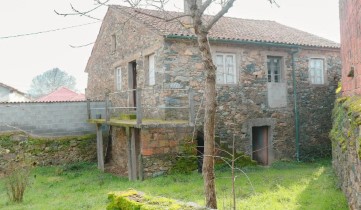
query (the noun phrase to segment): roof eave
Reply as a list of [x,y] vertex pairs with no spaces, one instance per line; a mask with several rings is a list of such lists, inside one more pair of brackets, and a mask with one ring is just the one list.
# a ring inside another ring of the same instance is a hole
[[[231,39],[213,38],[209,38],[210,43],[211,42],[223,43],[244,44],[251,44],[265,46],[279,47],[288,48],[321,48],[325,49],[336,50],[336,51],[340,50],[340,47],[332,46],[327,46],[307,45],[295,44],[287,43],[273,42],[261,41],[249,40]],[[165,36],[166,39],[178,39],[195,40],[196,36],[170,34]]]

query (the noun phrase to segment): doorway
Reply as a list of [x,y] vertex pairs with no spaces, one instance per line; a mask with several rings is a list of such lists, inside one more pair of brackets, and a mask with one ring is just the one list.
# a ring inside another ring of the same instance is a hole
[[258,127],[252,127],[252,159],[256,161],[260,164],[263,165],[268,165],[268,156],[269,158],[268,151],[269,148],[268,141],[269,126],[260,126]]
[[136,98],[137,80],[137,68],[136,70],[137,65],[135,60],[131,62],[130,62],[128,66],[129,66],[128,69],[129,75],[128,79],[129,83],[128,88],[132,90],[134,90],[129,94],[129,98],[130,104],[132,107],[136,107],[137,103]]

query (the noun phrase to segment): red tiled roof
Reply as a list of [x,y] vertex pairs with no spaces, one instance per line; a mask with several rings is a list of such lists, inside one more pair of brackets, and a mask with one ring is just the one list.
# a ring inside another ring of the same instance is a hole
[[[245,19],[226,17],[222,17],[213,27],[210,31],[209,36],[210,39],[221,40],[232,40],[250,42],[259,42],[306,46],[315,47],[338,48],[341,46],[337,43],[326,39],[300,30],[280,24],[274,21],[264,20],[257,20]],[[165,12],[156,10],[142,9],[137,9],[115,5],[109,6],[128,16],[132,17],[164,35],[194,36],[194,33],[190,30],[184,28],[177,19],[172,21],[165,21],[161,18],[171,19],[172,17],[176,17],[182,14],[178,12]],[[205,16],[205,21],[209,20],[212,16]]]
[[66,102],[75,101],[85,101],[86,99],[84,94],[78,93],[75,92],[65,87],[61,87],[56,90],[34,101],[37,102],[55,102],[68,101]]

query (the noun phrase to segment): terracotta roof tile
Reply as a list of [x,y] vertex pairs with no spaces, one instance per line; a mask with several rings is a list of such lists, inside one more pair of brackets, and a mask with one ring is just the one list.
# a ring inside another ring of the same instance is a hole
[[[337,48],[341,46],[337,43],[326,39],[300,30],[280,24],[274,21],[264,20],[256,20],[236,18],[226,17],[222,17],[212,28],[209,34],[209,38],[217,40],[232,40],[256,42],[277,43],[282,44],[306,46],[316,47]],[[157,31],[162,35],[169,35],[194,36],[191,30],[184,28],[180,22],[183,22],[178,20],[166,21],[162,20],[161,18],[171,19],[172,18],[183,14],[178,12],[164,12],[156,10],[142,9],[136,9],[115,5],[111,5],[110,7],[117,10],[122,13],[134,18],[151,28]],[[208,20],[213,16],[205,16],[204,21]]]
[[55,102],[68,101],[66,102],[75,101],[85,101],[86,99],[84,94],[80,94],[73,91],[65,87],[61,87],[56,90],[34,101],[37,102]]

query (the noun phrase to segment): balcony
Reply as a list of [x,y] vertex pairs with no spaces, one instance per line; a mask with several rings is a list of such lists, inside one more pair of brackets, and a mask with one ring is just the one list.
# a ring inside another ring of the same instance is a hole
[[136,88],[138,89],[133,89],[115,92],[110,92],[105,94],[105,106],[102,108],[90,108],[90,103],[88,100],[88,122],[95,124],[103,124],[115,126],[141,128],[166,127],[186,127],[193,126],[195,118],[194,109],[194,93],[192,89],[146,89]]

